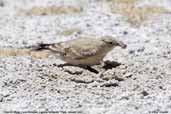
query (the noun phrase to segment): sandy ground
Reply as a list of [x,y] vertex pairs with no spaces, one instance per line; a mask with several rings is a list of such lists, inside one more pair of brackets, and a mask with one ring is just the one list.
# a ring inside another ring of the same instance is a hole
[[[87,1],[81,0],[25,0],[0,0],[0,47],[10,47],[12,48],[25,47],[36,44],[41,42],[46,43],[51,43],[63,41],[84,36],[95,36],[110,35],[116,37],[124,42],[129,46],[124,50],[116,48],[107,55],[104,60],[114,61],[120,63],[120,65],[113,67],[104,69],[99,66],[94,66],[99,72],[98,74],[92,72],[78,67],[66,66],[62,68],[57,66],[63,62],[54,57],[50,57],[46,59],[34,59],[29,56],[7,57],[0,57],[0,112],[5,113],[28,112],[32,113],[39,112],[67,114],[171,114],[171,14],[161,14],[153,17],[143,22],[140,27],[134,27],[126,21],[126,17],[118,14],[111,14],[105,4],[99,4],[98,1],[91,0]],[[83,7],[83,12],[74,14],[35,16],[29,16],[17,15],[18,10],[22,7],[26,9],[35,6],[51,6],[54,5],[70,5]],[[170,8],[171,4],[170,0],[140,0],[140,5],[149,4]],[[77,31],[70,35],[59,34],[63,31],[72,28]]]

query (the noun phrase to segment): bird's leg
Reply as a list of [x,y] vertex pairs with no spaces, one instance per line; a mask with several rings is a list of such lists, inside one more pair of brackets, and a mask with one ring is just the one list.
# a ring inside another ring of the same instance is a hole
[[63,64],[56,65],[59,67],[72,66],[76,66],[69,63],[65,63]]
[[64,63],[64,64],[57,65],[58,67],[62,67],[62,68],[66,66],[69,66],[80,67],[84,69],[89,70],[89,71],[94,73],[97,74],[99,73],[97,70],[89,66],[79,66],[68,63]]
[[96,74],[100,73],[95,69],[89,66],[80,66],[83,68],[90,71],[91,72],[95,73]]

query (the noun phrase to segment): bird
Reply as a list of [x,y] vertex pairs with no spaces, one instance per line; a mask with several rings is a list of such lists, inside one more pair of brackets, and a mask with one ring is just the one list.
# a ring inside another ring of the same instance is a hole
[[74,65],[83,66],[87,66],[100,65],[103,60],[103,59],[107,54],[107,53],[111,51],[114,47],[119,46],[124,49],[128,46],[127,45],[121,41],[120,41],[115,38],[111,36],[101,36],[103,37],[95,38],[88,38],[84,37],[70,40],[62,42],[57,43],[43,44],[39,44],[31,50],[36,51],[40,51],[45,50],[54,55],[58,55],[60,59],[69,64]]

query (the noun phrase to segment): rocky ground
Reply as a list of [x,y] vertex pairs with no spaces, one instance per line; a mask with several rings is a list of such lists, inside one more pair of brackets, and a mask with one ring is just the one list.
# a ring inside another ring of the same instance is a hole
[[[33,113],[37,112],[68,114],[171,114],[171,14],[167,13],[162,13],[153,16],[149,15],[149,18],[143,21],[141,25],[135,26],[127,21],[127,17],[123,15],[111,13],[109,7],[103,2],[99,0],[45,0],[0,0],[0,48],[7,47],[16,48],[25,47],[39,43],[53,43],[81,37],[84,36],[99,36],[108,35],[116,37],[126,43],[128,47],[124,50],[116,48],[107,55],[104,60],[109,61],[114,61],[120,64],[110,67],[92,66],[100,73],[96,73],[79,67],[68,66],[62,67],[57,66],[63,62],[52,56],[45,59],[36,59],[29,56],[0,57],[0,112],[5,113],[28,112]],[[78,7],[78,11],[66,12],[55,14],[51,12],[46,11],[42,14],[36,10],[31,13],[27,10],[32,7],[63,6],[69,6]],[[160,6],[171,9],[171,0],[140,0],[135,4],[140,5],[145,5]]]

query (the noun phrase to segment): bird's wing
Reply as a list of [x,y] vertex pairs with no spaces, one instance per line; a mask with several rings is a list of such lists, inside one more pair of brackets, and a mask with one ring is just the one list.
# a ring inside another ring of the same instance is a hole
[[100,53],[102,48],[103,48],[103,44],[101,44],[101,42],[96,39],[88,39],[80,38],[82,39],[77,39],[70,41],[63,42],[51,44],[41,44],[37,47],[35,49],[39,51],[40,50],[48,50],[54,53],[58,53],[65,57],[71,58],[74,59],[84,59],[89,57],[94,56],[99,53]]
[[66,56],[71,58],[74,59],[83,59],[93,56],[97,55],[99,52],[100,54],[100,52],[102,48],[101,44],[98,42],[94,43],[90,41],[85,42],[85,41],[83,42],[74,42],[74,44],[70,43],[66,49],[65,47]]
[[95,49],[89,49],[91,48],[87,49],[81,49],[69,48],[68,53],[65,55],[73,59],[84,59],[89,57],[94,56],[98,53],[99,50]]

